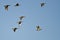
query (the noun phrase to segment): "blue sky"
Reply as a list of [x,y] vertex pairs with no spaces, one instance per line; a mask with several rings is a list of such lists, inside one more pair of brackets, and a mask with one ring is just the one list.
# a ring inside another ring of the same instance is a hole
[[[60,0],[0,0],[0,40],[60,40],[60,30],[59,32],[60,28],[60,7],[59,3],[60,5]],[[19,28],[21,29],[19,29],[15,32],[13,32],[12,28],[14,27],[18,27],[17,21],[19,21],[19,17],[22,16],[26,16],[23,20],[22,26]],[[9,6],[9,10],[7,12],[4,8],[4,4],[5,5],[8,4],[12,6]],[[40,25],[42,29],[42,30],[38,32],[36,30],[36,26],[39,25]],[[46,2],[45,6],[43,7],[40,6],[41,1],[42,2]],[[17,7],[13,6],[17,3],[21,4],[21,6]]]

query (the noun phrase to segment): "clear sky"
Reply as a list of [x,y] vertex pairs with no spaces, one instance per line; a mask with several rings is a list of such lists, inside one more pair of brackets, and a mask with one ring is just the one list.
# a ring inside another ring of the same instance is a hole
[[[60,30],[59,32],[60,28],[60,0],[0,0],[0,40],[60,40]],[[19,29],[15,32],[13,32],[12,28],[14,27],[18,27],[17,21],[18,23],[19,19],[20,16],[26,16],[23,20],[22,26],[19,28],[21,29]],[[42,29],[42,30],[38,32],[37,30],[36,32],[36,26],[39,25],[40,25]],[[5,6],[7,4],[12,6],[9,6],[9,10],[7,12],[4,8],[4,4]],[[46,2],[45,6],[43,7],[40,6],[41,1],[42,2]],[[21,4],[21,6],[17,7],[13,6],[17,3]]]

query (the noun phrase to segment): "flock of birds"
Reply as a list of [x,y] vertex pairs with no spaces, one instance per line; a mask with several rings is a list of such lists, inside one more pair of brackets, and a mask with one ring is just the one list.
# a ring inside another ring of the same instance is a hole
[[[8,11],[8,7],[12,5],[5,5],[4,7],[6,8],[4,9]],[[43,7],[46,3],[43,2],[39,4],[41,4],[41,7]],[[17,3],[13,6],[21,6],[19,5],[21,4]]]
[[[25,16],[21,16],[19,17],[20,21],[18,23],[19,27],[22,23],[23,18],[25,18]],[[36,26],[36,30],[38,31],[42,30],[40,26],[38,26],[40,25]],[[4,7],[6,8],[4,9],[8,11],[8,7],[12,5],[5,5]],[[42,7],[47,3],[42,2],[43,3],[40,3],[41,8]],[[12,28],[15,33],[17,29],[20,29],[16,27],[14,28]],[[13,6],[21,6],[19,5],[21,4],[17,3]]]
[[[19,27],[21,26],[23,18],[25,18],[25,16],[20,16],[19,19],[21,19],[17,22]],[[12,28],[14,32],[18,29],[20,28],[14,27],[16,28]]]
[[[17,22],[19,27],[21,26],[23,18],[25,18],[25,16],[21,16],[19,17],[20,21]],[[42,30],[39,25],[37,26],[36,27],[37,32],[38,31]],[[17,29],[20,29],[16,27],[14,28],[12,28],[15,33]]]

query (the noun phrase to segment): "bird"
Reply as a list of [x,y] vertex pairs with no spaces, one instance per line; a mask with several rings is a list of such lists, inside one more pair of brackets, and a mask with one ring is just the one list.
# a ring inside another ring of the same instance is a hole
[[25,16],[20,16],[21,17],[19,17],[21,21]]
[[12,28],[14,32],[17,32],[15,31],[19,28],[14,27],[16,28]]
[[4,9],[8,11],[8,7],[11,5],[5,5],[4,7],[6,8]]
[[21,20],[17,22],[19,27],[21,26],[22,22]]
[[19,2],[18,4],[17,2],[15,6],[19,6]]
[[39,27],[41,26],[36,26],[37,31],[43,30]]
[[21,24],[22,22],[23,21],[19,21],[18,24]]
[[42,7],[46,4],[44,3],[45,2],[41,3],[41,7]]

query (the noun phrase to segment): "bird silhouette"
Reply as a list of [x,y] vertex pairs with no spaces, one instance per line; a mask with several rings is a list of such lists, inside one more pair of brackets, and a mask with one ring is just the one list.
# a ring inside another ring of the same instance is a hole
[[21,17],[19,17],[21,21],[25,16],[20,16]]
[[4,7],[6,8],[4,9],[8,11],[8,7],[11,5],[5,5]]
[[19,21],[18,24],[21,24],[22,22],[23,21]]
[[44,3],[45,2],[41,3],[41,7],[42,7],[46,4]]
[[14,27],[16,28],[12,28],[14,32],[17,32],[15,31],[19,28]]
[[15,6],[19,6],[19,2],[18,4],[17,2]]
[[21,20],[17,22],[19,27],[21,26],[22,22]]
[[43,30],[39,27],[41,26],[36,26],[37,31]]

